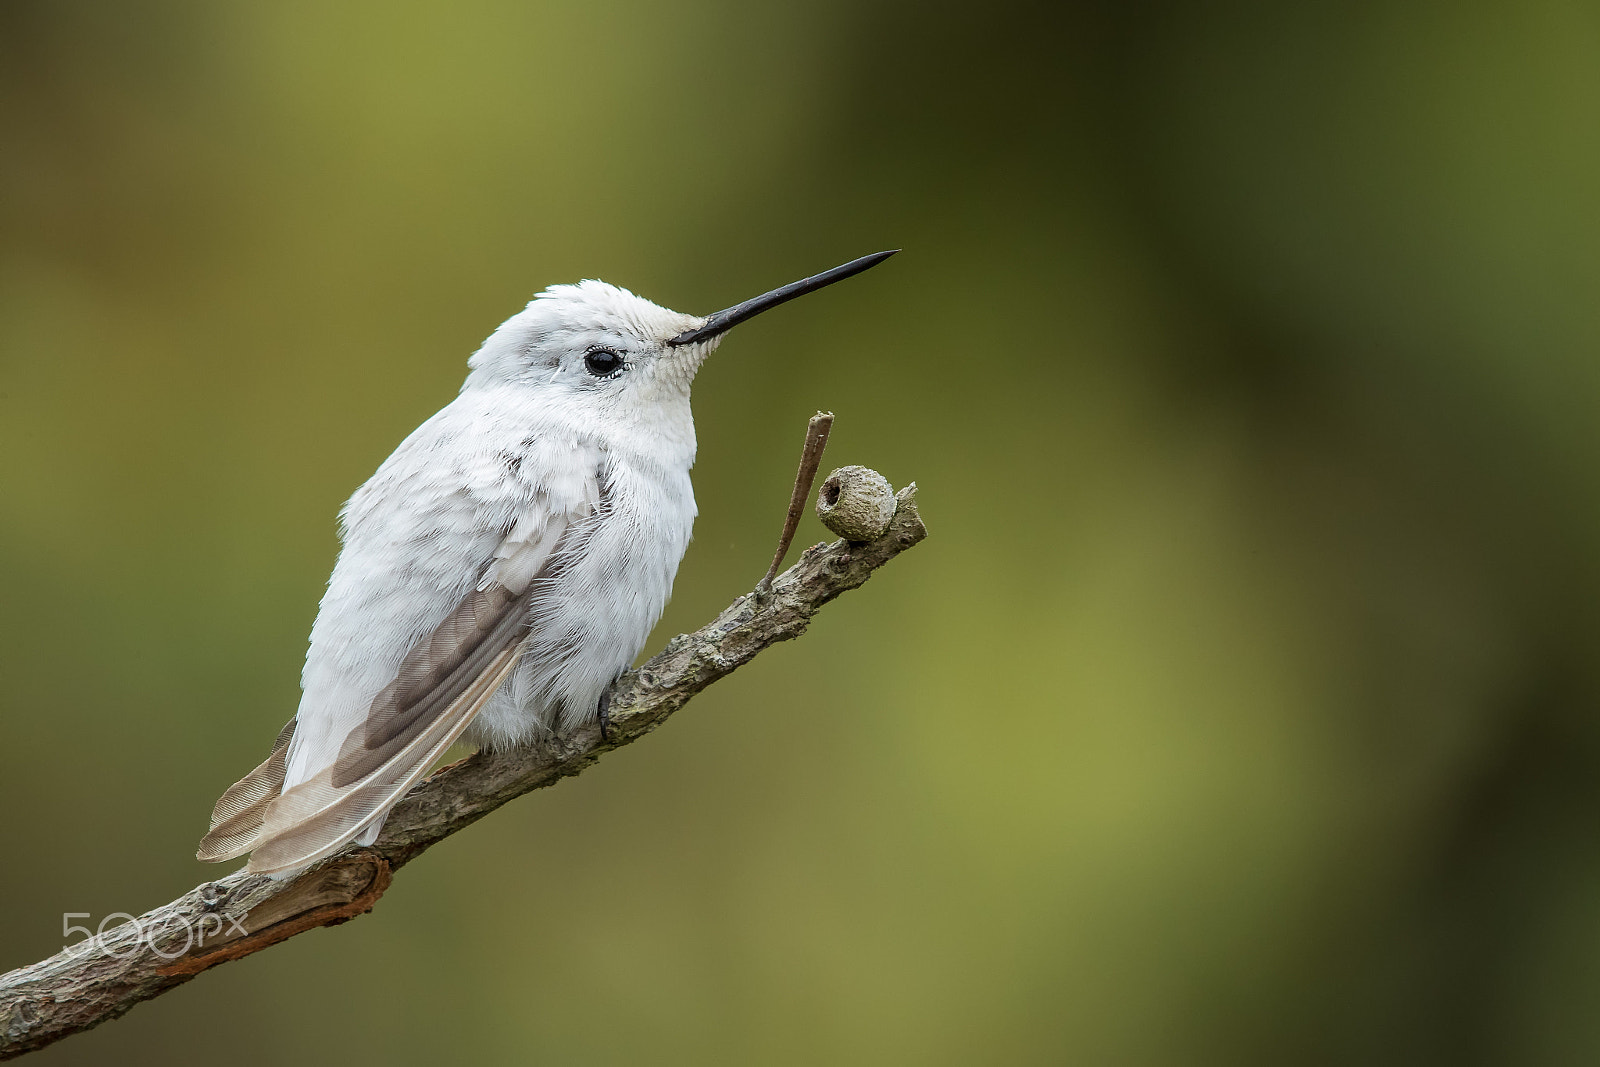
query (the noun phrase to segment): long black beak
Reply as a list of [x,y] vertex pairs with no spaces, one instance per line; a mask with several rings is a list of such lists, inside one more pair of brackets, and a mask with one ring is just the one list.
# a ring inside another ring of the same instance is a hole
[[673,337],[667,343],[674,347],[700,342],[712,338],[761,313],[795,298],[815,291],[869,269],[900,251],[895,249],[866,256],[808,278],[794,282],[711,315],[702,326]]

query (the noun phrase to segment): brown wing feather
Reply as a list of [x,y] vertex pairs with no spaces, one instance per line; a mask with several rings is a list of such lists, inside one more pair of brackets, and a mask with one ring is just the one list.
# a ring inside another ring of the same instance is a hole
[[366,719],[349,732],[333,762],[316,775],[289,788],[268,805],[249,870],[270,871],[304,865],[337,848],[373,819],[382,816],[465,728],[501,681],[528,630],[533,585],[519,597],[493,585],[471,594],[404,658],[394,681],[374,699]]
[[394,680],[374,700],[364,724],[347,735],[333,766],[331,785],[338,789],[362,781],[408,745],[458,698],[499,652],[528,634],[529,592],[517,597],[500,585],[470,593],[430,636],[419,642],[405,657]]
[[[515,642],[502,650],[441,715],[405,749],[362,785],[344,792],[336,802],[326,805],[265,838],[252,852],[247,870],[255,873],[272,873],[304,866],[337,851],[373,819],[381,816],[416,783],[459,736],[485,702],[512,671],[521,653]],[[286,792],[278,802],[293,804],[300,794],[314,797],[329,790],[330,767],[316,777]],[[276,811],[269,813],[269,819],[276,821]]]

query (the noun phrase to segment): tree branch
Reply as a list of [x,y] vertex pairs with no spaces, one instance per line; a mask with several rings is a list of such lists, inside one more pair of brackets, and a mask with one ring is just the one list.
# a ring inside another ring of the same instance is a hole
[[389,885],[395,871],[433,845],[518,796],[582,772],[603,754],[647,735],[696,694],[774,643],[799,637],[821,605],[864,583],[875,569],[927,536],[914,501],[914,484],[898,493],[898,509],[888,531],[874,542],[815,545],[765,590],[742,596],[699,632],[674,637],[656,657],[620,678],[610,690],[609,727],[604,736],[596,723],[525,749],[496,753],[480,752],[440,770],[417,786],[393,811],[379,840],[370,848],[349,848],[291,880],[278,881],[240,871],[200,886],[176,900],[36,964],[0,976],[0,1059],[12,1058],[117,1017],[218,964],[245,956],[312,928],[339,924],[370,910]]

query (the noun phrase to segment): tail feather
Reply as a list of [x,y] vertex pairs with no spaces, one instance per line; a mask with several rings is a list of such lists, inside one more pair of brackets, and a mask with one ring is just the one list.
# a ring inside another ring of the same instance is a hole
[[291,719],[279,733],[269,757],[227,790],[214,806],[208,831],[200,843],[196,856],[200,861],[215,862],[235,858],[251,850],[259,839],[267,808],[281,791],[285,777],[286,753],[296,727],[296,720]]

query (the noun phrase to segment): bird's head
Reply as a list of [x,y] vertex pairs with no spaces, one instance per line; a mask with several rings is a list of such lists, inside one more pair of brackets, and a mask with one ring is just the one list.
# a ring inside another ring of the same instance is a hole
[[468,363],[471,370],[463,389],[521,386],[537,390],[554,402],[563,400],[608,418],[645,412],[664,401],[686,399],[695,373],[730,328],[766,310],[872,267],[894,253],[881,252],[785,286],[703,318],[665,309],[622,288],[594,280],[549,287],[494,332]]

